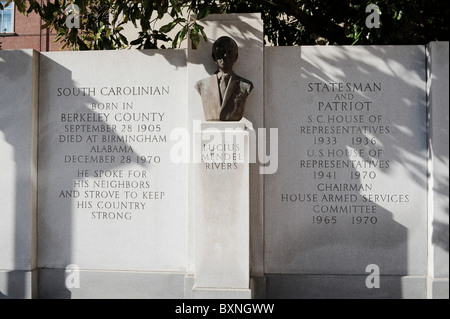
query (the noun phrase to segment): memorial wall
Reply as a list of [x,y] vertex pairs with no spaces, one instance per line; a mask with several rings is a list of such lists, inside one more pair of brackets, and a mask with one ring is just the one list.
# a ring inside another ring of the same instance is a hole
[[[0,51],[0,150],[2,207],[0,211],[0,298],[196,298],[230,296],[261,298],[448,298],[448,43],[432,43],[428,46],[263,47],[262,21],[256,14],[244,15],[210,16],[202,22],[209,37],[208,43],[202,42],[197,49],[70,52]],[[213,41],[224,34],[236,39],[240,54],[233,70],[253,83],[241,122],[235,124],[246,143],[201,143],[204,161],[221,149],[232,156],[246,153],[247,164],[194,164],[199,123],[205,127],[200,96],[194,87],[196,82],[214,73],[215,67],[210,55]],[[215,294],[220,287],[226,294]]]

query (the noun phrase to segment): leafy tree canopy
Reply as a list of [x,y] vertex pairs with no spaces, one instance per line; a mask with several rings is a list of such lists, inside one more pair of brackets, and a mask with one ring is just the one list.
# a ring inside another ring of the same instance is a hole
[[[329,44],[345,45],[352,44],[424,44],[435,40],[448,41],[448,31],[449,1],[435,0],[381,0],[377,1],[359,0],[346,1],[336,0],[239,0],[234,1],[218,0],[114,0],[33,1],[15,0],[15,4],[21,13],[28,14],[34,11],[40,15],[44,22],[42,28],[51,28],[57,32],[57,39],[65,47],[76,50],[101,49],[118,49],[133,45],[139,48],[154,48],[177,47],[189,36],[194,46],[206,35],[197,21],[212,13],[241,13],[260,12],[264,21],[264,29],[266,40],[275,45],[296,45]],[[371,13],[365,11],[369,4],[374,4],[378,7],[379,19],[379,27],[368,28],[366,21]],[[123,26],[130,21],[139,31],[137,39],[127,39],[123,34]],[[80,23],[78,28],[68,26],[66,22],[70,14],[80,16]],[[156,23],[168,14],[170,22],[162,26]],[[170,32],[174,30],[178,31],[175,36],[169,36]],[[196,14],[196,19],[188,18]],[[14,0],[8,0],[6,4],[10,3]],[[69,7],[73,3],[77,7]]]

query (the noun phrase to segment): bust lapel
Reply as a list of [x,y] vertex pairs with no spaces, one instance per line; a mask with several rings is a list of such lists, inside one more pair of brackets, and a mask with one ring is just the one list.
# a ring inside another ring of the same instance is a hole
[[207,114],[206,118],[211,119],[218,120],[220,115],[221,105],[217,74],[213,74],[210,78],[205,94],[202,98],[204,98],[204,102],[203,102],[205,114]]

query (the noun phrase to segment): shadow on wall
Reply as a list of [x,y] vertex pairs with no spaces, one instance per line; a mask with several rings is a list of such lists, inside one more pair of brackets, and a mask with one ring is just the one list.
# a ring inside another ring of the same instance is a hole
[[30,49],[21,51],[0,51],[0,145],[2,149],[0,153],[0,163],[2,167],[0,173],[0,189],[2,205],[0,209],[0,267],[4,272],[0,274],[0,288],[1,298],[22,298],[31,296],[30,283],[32,277],[28,271],[35,269],[35,233],[33,229],[35,221],[35,196],[32,192],[35,187],[34,175],[32,171],[36,163],[35,158],[35,153],[32,149],[33,138],[37,135],[33,131],[32,121],[33,85],[33,60]]

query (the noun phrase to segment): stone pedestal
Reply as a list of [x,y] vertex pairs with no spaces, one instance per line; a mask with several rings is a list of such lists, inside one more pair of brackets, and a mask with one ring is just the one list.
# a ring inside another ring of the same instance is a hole
[[192,292],[192,298],[207,298],[211,299],[230,298],[251,298],[249,279],[249,188],[249,148],[248,144],[249,136],[242,122],[202,122],[194,127],[195,203],[195,267],[194,286]]

